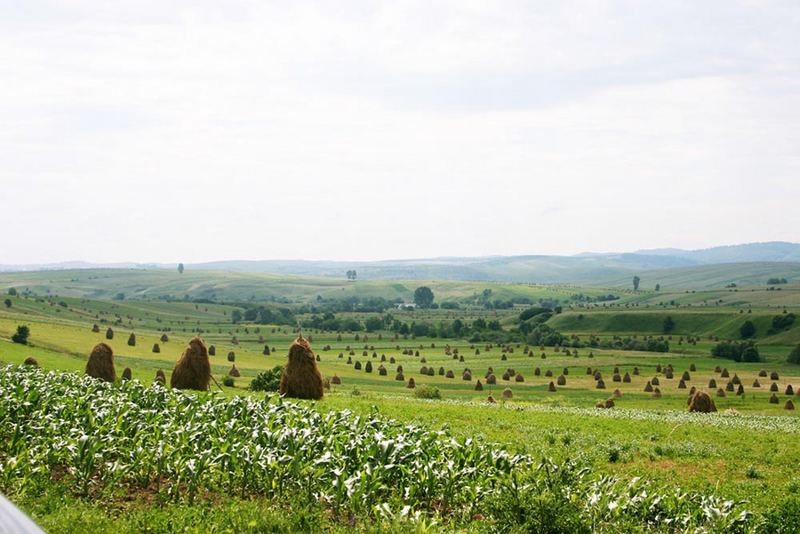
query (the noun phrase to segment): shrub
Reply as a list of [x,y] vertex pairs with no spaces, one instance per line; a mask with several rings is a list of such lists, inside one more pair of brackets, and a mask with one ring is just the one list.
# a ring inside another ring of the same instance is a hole
[[743,339],[747,339],[755,335],[756,331],[756,328],[753,322],[747,319],[741,326],[739,330],[740,334]]
[[11,339],[13,343],[27,345],[30,334],[30,328],[26,325],[19,325],[17,328],[16,333],[12,335]]
[[231,376],[225,376],[223,380],[223,385],[227,387],[234,387],[234,378]]
[[760,355],[757,347],[753,341],[731,342],[733,341],[721,341],[711,349],[712,355],[732,360],[738,362],[757,362],[761,361]]
[[278,391],[283,368],[282,366],[275,366],[273,369],[261,372],[251,381],[249,388],[252,391]]
[[791,352],[786,360],[790,363],[796,364],[800,364],[800,344],[798,344]]
[[423,384],[416,388],[415,387],[414,395],[416,398],[427,399],[441,399],[442,397],[439,389],[435,387],[425,384]]

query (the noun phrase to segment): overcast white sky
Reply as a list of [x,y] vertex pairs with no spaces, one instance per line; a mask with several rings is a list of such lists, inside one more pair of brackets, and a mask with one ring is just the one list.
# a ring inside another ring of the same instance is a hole
[[452,255],[577,253],[671,246],[689,248],[767,240],[800,241],[800,11],[797,1],[541,2],[420,2],[108,1],[0,1],[0,264],[80,260],[94,261],[199,261],[221,259],[374,259]]

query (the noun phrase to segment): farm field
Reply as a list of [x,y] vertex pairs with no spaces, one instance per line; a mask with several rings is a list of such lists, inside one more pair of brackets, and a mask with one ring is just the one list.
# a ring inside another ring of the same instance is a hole
[[[659,304],[654,295],[622,290],[613,303],[575,302],[572,294],[603,295],[612,291],[504,285],[501,290],[506,299],[521,295],[556,301],[563,309],[545,323],[583,346],[573,347],[529,344],[523,339],[503,342],[450,337],[401,335],[385,327],[372,331],[328,331],[304,325],[301,332],[312,342],[323,377],[336,379],[321,401],[298,404],[321,414],[349,411],[364,418],[376,415],[434,431],[445,427],[457,439],[470,439],[538,460],[547,458],[558,464],[575,463],[591,470],[593,481],[609,475],[628,481],[640,478],[659,487],[718,496],[761,518],[798,493],[796,478],[786,467],[800,462],[800,418],[785,405],[800,402],[800,366],[787,363],[786,356],[800,341],[798,325],[771,333],[772,318],[800,310],[794,290],[771,291],[760,288],[742,288],[730,302],[716,289],[698,301],[695,293],[676,292],[656,296],[689,299],[679,306]],[[212,358],[212,397],[226,403],[241,396],[260,400],[265,394],[247,389],[257,374],[283,364],[298,327],[321,312],[308,308],[313,292],[279,296],[283,300],[266,305],[295,309],[295,325],[233,321],[234,313],[256,304],[237,302],[238,288],[214,301],[90,298],[85,288],[71,296],[55,292],[65,286],[29,286],[29,274],[24,283],[13,282],[18,292],[0,311],[0,363],[16,365],[33,356],[42,369],[83,374],[88,353],[96,343],[106,342],[114,349],[117,374],[130,367],[134,380],[149,386],[159,368],[168,375],[189,340],[197,334],[216,349]],[[125,505],[113,497],[109,506],[92,506],[70,489],[55,483],[47,490],[60,495],[57,502],[21,491],[17,500],[51,531],[66,531],[65,508],[82,511],[84,520],[112,528],[136,530],[142,521],[179,520],[194,525],[198,506],[178,498],[158,514],[148,512],[153,495],[138,495]],[[462,304],[458,309],[336,312],[336,317],[364,322],[371,317],[389,315],[400,322],[435,324],[496,320],[501,332],[513,332],[524,304],[505,309],[485,309],[467,303],[486,286],[460,283],[460,289],[431,286]],[[745,319],[754,322],[762,362],[736,362],[711,356],[711,348],[721,339],[738,339],[738,330]],[[222,499],[218,510],[247,510],[242,517],[254,514],[251,498],[269,510],[269,522],[290,531],[298,525],[283,522],[281,498],[260,502],[261,496],[244,492],[245,501]],[[670,350],[663,353],[603,347],[601,343],[621,337],[668,339]],[[688,390],[693,387],[711,392],[718,414],[687,414]],[[29,346],[12,342],[10,338],[21,323],[30,327]],[[366,295],[380,297],[388,282],[369,282]],[[417,398],[426,385],[437,388],[442,399]],[[340,518],[328,517],[323,528],[334,530],[346,526]],[[197,499],[219,499],[215,483]],[[462,526],[479,530],[492,526],[462,520]],[[613,409],[595,408],[596,403],[613,399]],[[667,335],[662,328],[667,316],[675,323]],[[234,365],[240,376],[223,386]],[[361,281],[346,288],[361,297]],[[116,273],[124,287],[129,273]],[[593,337],[601,346],[587,346]]]

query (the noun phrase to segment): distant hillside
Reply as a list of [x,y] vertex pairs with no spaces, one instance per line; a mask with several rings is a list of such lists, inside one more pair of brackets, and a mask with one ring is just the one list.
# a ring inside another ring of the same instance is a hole
[[[721,287],[727,284],[763,284],[771,277],[785,278],[790,281],[800,281],[800,244],[771,242],[718,247],[703,250],[657,249],[626,253],[588,253],[571,256],[536,255],[483,257],[451,257],[373,261],[311,261],[303,260],[221,261],[187,265],[187,271],[223,271],[233,273],[260,273],[342,279],[349,270],[357,270],[358,280],[448,280],[550,284],[572,284],[584,286],[628,286],[633,276],[638,275],[649,283],[688,288]],[[96,265],[80,262],[66,262],[58,264],[18,266],[0,265],[0,271],[18,271],[99,268],[159,268],[174,269],[175,265],[116,264]]]

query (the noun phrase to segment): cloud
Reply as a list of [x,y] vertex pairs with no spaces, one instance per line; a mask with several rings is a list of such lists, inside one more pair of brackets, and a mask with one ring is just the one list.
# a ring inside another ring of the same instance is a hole
[[5,238],[3,263],[81,259],[103,261],[197,261],[228,258],[300,258],[359,259],[484,254],[555,253],[678,246],[691,247],[755,240],[796,239],[800,120],[799,9],[792,3],[676,2],[646,6],[624,2],[525,3],[419,2],[316,4],[285,2],[85,2],[29,2],[0,4],[0,164],[0,184],[7,200],[0,212],[0,227],[18,229]]

